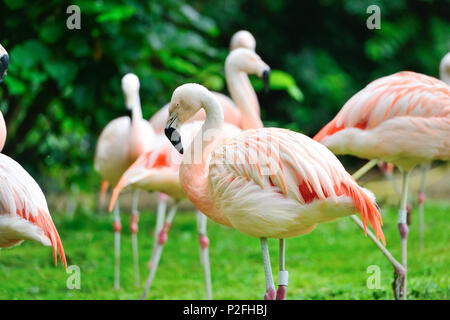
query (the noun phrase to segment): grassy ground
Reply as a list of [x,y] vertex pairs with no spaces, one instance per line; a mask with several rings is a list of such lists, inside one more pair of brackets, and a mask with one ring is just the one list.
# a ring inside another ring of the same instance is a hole
[[[0,257],[0,299],[139,299],[142,290],[133,286],[131,243],[128,227],[129,216],[123,215],[124,229],[122,240],[121,291],[113,291],[113,236],[110,215],[84,214],[78,212],[72,220],[60,214],[54,217],[62,238],[70,265],[78,265],[81,269],[81,290],[70,290],[66,288],[67,275],[61,266],[54,267],[50,250],[35,243],[27,242],[16,248],[2,250]],[[334,223],[320,225],[314,232],[306,236],[287,240],[287,268],[290,274],[288,293],[288,299],[393,299],[391,287],[393,270],[388,262],[350,220],[346,218]],[[213,223],[209,223],[210,251],[212,266],[214,299],[261,299],[265,290],[264,272],[260,252],[259,241]],[[418,251],[418,235],[417,212],[413,213],[409,244],[409,264],[408,295],[410,299],[449,299],[449,267],[450,263],[448,215],[450,211],[450,204],[443,202],[428,202],[426,207],[425,248],[422,253]],[[149,299],[204,299],[203,270],[199,263],[199,254],[194,213],[181,213],[175,217]],[[146,264],[153,241],[150,235],[156,216],[149,212],[142,212],[139,237],[140,245],[141,279],[143,283],[147,273]],[[399,240],[396,224],[396,209],[387,207],[384,211],[384,229],[389,248],[395,256],[399,258]],[[368,277],[367,268],[371,265],[378,265],[381,270],[381,289],[367,289],[366,282]],[[276,240],[270,240],[272,266],[276,277],[277,269],[278,244]]]

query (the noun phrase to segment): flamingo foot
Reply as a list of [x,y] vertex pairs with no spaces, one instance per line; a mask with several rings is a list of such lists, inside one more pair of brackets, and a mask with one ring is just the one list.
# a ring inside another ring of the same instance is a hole
[[400,268],[396,268],[394,274],[394,280],[392,284],[395,300],[399,300],[403,297],[406,281],[406,271],[404,268],[398,269]]
[[285,285],[279,285],[276,295],[276,300],[286,300],[286,296],[287,288]]
[[273,288],[271,288],[267,290],[264,296],[264,300],[275,300],[276,296],[275,289]]

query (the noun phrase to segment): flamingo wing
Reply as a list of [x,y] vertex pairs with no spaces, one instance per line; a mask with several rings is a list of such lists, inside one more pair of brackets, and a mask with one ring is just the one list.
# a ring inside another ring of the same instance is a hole
[[[220,196],[224,194],[231,188],[242,187],[242,181],[258,186],[260,190],[273,190],[273,194],[293,200],[297,203],[297,208],[308,205],[316,201],[323,201],[332,200],[337,202],[344,197],[351,198],[355,211],[361,213],[365,227],[370,222],[378,237],[384,238],[381,228],[382,221],[374,200],[365,190],[358,186],[354,180],[345,170],[337,158],[323,145],[301,134],[289,130],[276,128],[262,128],[264,129],[248,130],[237,136],[228,140],[213,153],[210,164],[210,184],[216,194]],[[232,199],[221,199],[230,201]]]
[[57,263],[57,255],[59,254],[61,261],[67,269],[67,264],[62,243],[58,233],[50,215],[45,197],[39,186],[36,182],[17,162],[5,155],[0,154],[0,242],[0,246],[9,246],[17,244],[24,240],[32,240],[40,242],[45,245],[51,245],[53,248],[55,263]]
[[323,128],[313,139],[317,141],[321,141],[328,136],[347,128],[358,128],[362,130],[367,130],[375,128],[383,122],[393,118],[402,116],[428,118],[436,117],[446,118],[450,117],[450,87],[442,81],[435,78],[414,72],[404,71],[389,76],[383,77],[372,82],[348,100],[334,119]]

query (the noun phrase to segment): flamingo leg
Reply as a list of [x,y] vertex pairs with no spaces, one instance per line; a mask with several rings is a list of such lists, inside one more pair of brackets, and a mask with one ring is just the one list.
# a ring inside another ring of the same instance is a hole
[[388,180],[390,181],[394,189],[398,196],[401,196],[401,191],[399,186],[393,174],[393,173],[386,169],[383,169],[381,170],[387,179]]
[[139,191],[135,190],[133,193],[132,206],[131,215],[130,228],[132,240],[132,247],[134,267],[134,273],[135,287],[139,287],[140,285],[139,259],[138,252],[138,228],[139,214],[138,207]]
[[120,218],[119,205],[119,201],[117,200],[114,207],[114,222],[113,226],[115,234],[115,244],[114,248],[115,252],[115,261],[114,282],[114,286],[115,290],[119,290],[120,288],[120,235],[122,227]]
[[167,240],[168,234],[169,229],[177,210],[178,204],[179,203],[175,203],[169,212],[165,221],[164,225],[159,234],[158,241],[157,245],[155,249],[152,253],[151,264],[151,268],[148,277],[146,281],[144,290],[141,299],[144,300],[147,298],[148,293],[150,289],[155,276],[164,245]]
[[[163,193],[159,193],[158,196],[157,216],[155,229],[154,236],[154,243],[153,247],[152,252],[154,252],[157,245],[158,241],[159,234],[163,227],[165,218],[167,205],[168,197],[167,195]],[[147,265],[150,270],[151,268],[151,257]]]
[[[376,237],[371,230],[367,228],[367,230],[366,228],[367,235],[374,243],[391,263],[396,271],[396,273],[404,274],[405,270],[400,262],[398,262]],[[360,229],[364,232],[364,226],[362,222],[356,215],[353,215],[349,217],[357,224]]]
[[212,287],[210,267],[209,253],[208,248],[209,244],[209,240],[207,236],[206,226],[207,224],[207,217],[197,210],[196,214],[197,218],[198,229],[200,249],[200,261],[203,266],[205,275],[206,293],[207,300],[212,300]]
[[271,267],[269,252],[267,238],[262,238],[260,239],[261,243],[262,252],[264,263],[265,274],[266,284],[266,292],[264,296],[264,300],[275,300],[275,289],[273,277]]
[[406,300],[407,281],[407,240],[408,236],[407,213],[407,204],[408,186],[410,170],[402,173],[402,194],[399,212],[398,213],[398,229],[400,234],[401,248],[401,260],[402,264],[405,269],[405,276],[401,279],[397,279],[394,283],[394,292],[396,299]]
[[358,180],[360,178],[373,168],[374,166],[378,164],[379,160],[377,159],[373,159],[369,161],[365,164],[365,165],[356,171],[352,176],[355,180]]
[[278,289],[276,295],[276,300],[285,300],[286,298],[286,294],[288,282],[288,272],[285,268],[285,239],[280,239],[279,242],[279,264],[278,285]]
[[422,165],[421,170],[422,168],[422,173],[421,182],[418,194],[418,198],[419,220],[419,250],[421,251],[423,250],[424,236],[424,210],[425,192],[425,188],[426,176],[428,171],[430,167],[429,164],[425,164],[427,165]]

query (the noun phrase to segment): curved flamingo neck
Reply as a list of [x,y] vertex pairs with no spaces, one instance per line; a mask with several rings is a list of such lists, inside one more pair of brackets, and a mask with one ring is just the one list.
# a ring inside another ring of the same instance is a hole
[[231,96],[240,110],[242,115],[241,122],[241,126],[243,130],[261,128],[263,127],[260,117],[260,108],[257,96],[251,84],[247,74],[239,70],[233,66],[226,66],[226,76],[227,86]]
[[7,134],[6,125],[4,119],[4,118],[1,112],[0,113],[0,152],[1,152],[4,146],[6,139]]
[[200,131],[196,135],[184,154],[182,163],[180,167],[180,182],[184,191],[188,197],[196,206],[199,210],[217,221],[221,220],[220,216],[215,216],[213,212],[214,205],[209,195],[210,194],[208,185],[209,166],[211,154],[221,142],[224,119],[222,108],[216,98],[210,92],[204,95],[202,105],[205,110],[206,115],[206,119]]
[[450,85],[450,53],[447,53],[442,59],[440,65],[440,79],[449,85]]
[[137,92],[129,97],[129,101],[131,106],[132,114],[132,122],[134,122],[138,121],[143,118],[140,100],[139,94]]
[[128,156],[130,162],[134,162],[142,152],[146,151],[145,140],[151,137],[144,137],[145,131],[140,101],[139,94],[138,92],[131,94],[127,95],[127,107],[132,110],[131,119],[130,134],[128,148]]
[[202,94],[202,106],[205,111],[206,117],[205,121],[202,126],[200,131],[196,135],[192,142],[186,150],[186,154],[183,158],[183,163],[188,165],[195,164],[200,164],[206,166],[210,155],[214,148],[221,139],[222,135],[222,130],[224,122],[224,114],[219,102],[212,93],[208,92],[206,93],[202,92],[198,92],[198,94]]
[[443,71],[440,76],[441,80],[450,85],[450,62],[449,65],[445,66],[444,70]]

